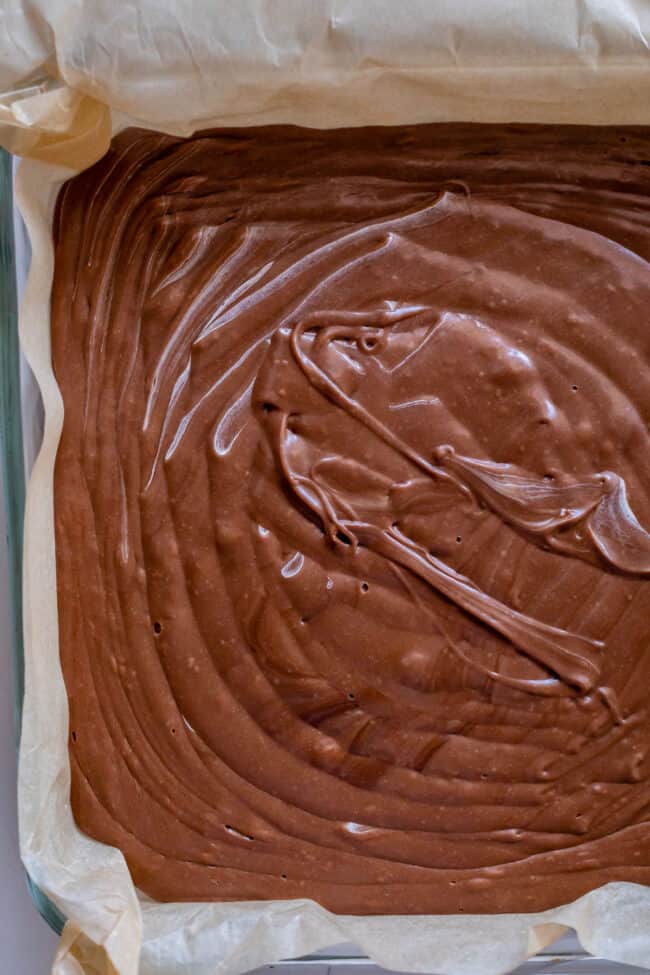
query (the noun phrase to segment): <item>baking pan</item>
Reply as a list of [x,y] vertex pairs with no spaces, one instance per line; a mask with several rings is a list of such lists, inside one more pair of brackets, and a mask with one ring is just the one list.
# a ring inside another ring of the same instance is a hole
[[[20,352],[18,337],[18,298],[26,277],[30,251],[23,224],[14,206],[13,189],[13,159],[6,151],[0,149],[0,474],[6,513],[10,618],[0,621],[3,633],[7,633],[13,661],[16,739],[19,740],[24,688],[24,651],[22,631],[22,531],[26,480],[39,447],[42,430],[42,412],[36,384]],[[568,935],[516,969],[516,975],[628,975],[647,971],[585,955],[574,936]],[[337,975],[373,975],[384,970],[373,964],[352,945],[338,945],[313,955],[268,966],[259,972],[279,971],[289,966],[292,975],[326,975],[335,967]],[[57,933],[61,933],[66,919],[27,874],[26,879],[35,906],[44,919]]]

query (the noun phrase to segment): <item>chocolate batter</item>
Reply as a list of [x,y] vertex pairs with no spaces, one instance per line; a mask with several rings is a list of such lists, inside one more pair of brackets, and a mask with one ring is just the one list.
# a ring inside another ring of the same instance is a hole
[[55,476],[60,648],[69,697],[73,811],[83,831],[124,851],[136,885],[157,900],[314,899],[333,911],[355,914],[531,911],[566,902],[610,880],[650,883],[650,438],[650,130],[453,125],[320,132],[286,128],[222,131],[185,140],[134,130],[121,134],[103,160],[65,185],[58,199],[52,317],[53,360],[66,411]]

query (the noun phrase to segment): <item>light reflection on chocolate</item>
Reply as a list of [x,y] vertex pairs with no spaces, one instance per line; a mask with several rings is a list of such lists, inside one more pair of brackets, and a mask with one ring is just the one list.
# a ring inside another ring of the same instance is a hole
[[117,137],[106,159],[66,184],[58,200],[52,318],[53,359],[66,410],[54,481],[61,654],[70,703],[73,811],[82,830],[123,850],[137,886],[162,901],[309,897],[345,914],[539,911],[611,880],[650,881],[650,728],[648,714],[650,574],[650,333],[646,323],[650,301],[650,134],[642,130],[461,125],[319,132],[284,128],[220,132],[183,140],[132,130]]

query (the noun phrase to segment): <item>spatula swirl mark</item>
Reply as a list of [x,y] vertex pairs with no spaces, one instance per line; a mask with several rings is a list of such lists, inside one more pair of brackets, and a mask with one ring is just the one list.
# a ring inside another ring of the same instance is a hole
[[[315,349],[338,339],[356,342],[358,351],[372,355],[381,353],[388,327],[422,309],[392,307],[373,315],[346,316],[344,325],[310,317],[293,328],[289,341],[294,360],[312,386],[335,406],[357,420],[427,476],[413,479],[407,487],[419,497],[434,489],[434,481],[452,480],[463,494],[469,495],[535,544],[600,565],[608,571],[641,574],[650,573],[650,536],[637,520],[627,501],[625,481],[614,472],[604,471],[584,480],[567,478],[557,484],[513,465],[462,456],[450,445],[438,445],[432,452],[433,462],[423,456],[342,389],[306,352],[302,341],[306,333],[315,333]],[[332,544],[362,545],[414,573],[463,610],[509,639],[518,648],[554,675],[542,680],[511,678],[490,668],[480,668],[493,679],[539,695],[565,695],[569,687],[583,694],[597,687],[601,671],[603,642],[549,624],[522,613],[496,599],[407,536],[395,520],[388,528],[361,519],[354,506],[309,474],[292,470],[284,445],[290,413],[279,411],[270,421],[275,454],[284,477],[300,500],[319,518]]]

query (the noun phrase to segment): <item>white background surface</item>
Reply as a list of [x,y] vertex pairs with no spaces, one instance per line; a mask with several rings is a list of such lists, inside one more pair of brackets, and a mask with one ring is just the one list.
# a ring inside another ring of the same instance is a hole
[[3,500],[0,491],[0,972],[4,975],[48,975],[58,939],[36,911],[27,889],[24,872],[19,858],[16,813],[16,753],[13,720],[13,679],[9,628],[5,521]]

